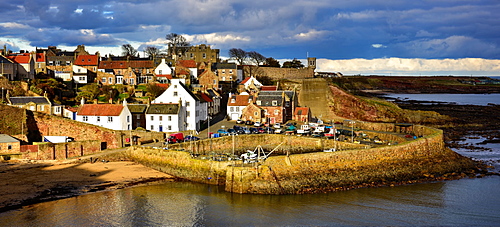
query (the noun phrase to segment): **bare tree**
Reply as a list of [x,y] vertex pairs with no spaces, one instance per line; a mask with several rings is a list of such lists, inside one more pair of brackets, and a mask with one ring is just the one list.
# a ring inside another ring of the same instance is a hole
[[123,45],[122,46],[122,55],[125,56],[133,56],[135,57],[137,55],[138,51],[130,44],[125,44]]
[[144,51],[147,55],[148,57],[153,58],[154,58],[160,54],[160,50],[157,47],[153,46],[147,46]]
[[266,61],[266,57],[259,53],[255,51],[249,51],[251,52],[247,52],[247,56],[251,59],[251,61],[255,62],[258,67],[261,63],[267,62]]
[[245,51],[241,49],[237,48],[233,48],[229,50],[229,54],[230,58],[234,59],[240,64],[238,65],[243,65],[248,57],[248,53]]
[[166,38],[168,42],[168,49],[170,54],[173,55],[179,55],[177,54],[183,55],[188,49],[189,46],[190,48],[190,44],[191,43],[187,42],[186,38],[181,35],[179,35],[175,33],[171,33],[166,35]]

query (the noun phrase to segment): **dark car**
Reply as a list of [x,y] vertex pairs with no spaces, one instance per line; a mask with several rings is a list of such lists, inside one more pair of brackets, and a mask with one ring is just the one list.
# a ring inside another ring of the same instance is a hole
[[236,130],[232,128],[229,128],[227,131],[229,135],[237,135],[238,134]]
[[196,141],[200,139],[200,138],[195,136],[189,135],[187,135],[184,139],[184,141],[188,142],[191,141]]
[[259,133],[266,133],[266,130],[264,128],[260,127],[257,128],[257,129]]
[[252,127],[250,128],[249,129],[252,135],[253,134],[258,134],[259,132],[257,128]]
[[245,125],[252,125],[255,123],[253,121],[247,120],[245,123]]

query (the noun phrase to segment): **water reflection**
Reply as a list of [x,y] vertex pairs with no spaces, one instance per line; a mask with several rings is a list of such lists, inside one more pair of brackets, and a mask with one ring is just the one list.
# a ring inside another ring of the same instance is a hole
[[500,218],[497,214],[500,207],[500,199],[495,196],[496,191],[500,186],[500,177],[490,177],[482,179],[471,179],[393,187],[370,188],[323,194],[270,196],[272,195],[246,195],[226,193],[219,187],[187,182],[171,182],[159,185],[132,188],[92,194],[34,205],[21,209],[0,214],[0,224],[8,226],[218,226],[224,225],[235,226],[274,226],[363,225],[490,225],[500,223]]

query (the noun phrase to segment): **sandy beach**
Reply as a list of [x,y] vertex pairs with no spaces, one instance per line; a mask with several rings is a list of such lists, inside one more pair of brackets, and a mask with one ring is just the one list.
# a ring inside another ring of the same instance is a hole
[[84,194],[99,191],[118,189],[133,186],[161,182],[170,180],[172,181],[176,179],[169,175],[130,161],[104,161],[98,160],[93,163],[89,161],[68,163],[67,161],[38,161],[16,160],[6,161],[0,162],[0,212],[17,208],[26,205]]

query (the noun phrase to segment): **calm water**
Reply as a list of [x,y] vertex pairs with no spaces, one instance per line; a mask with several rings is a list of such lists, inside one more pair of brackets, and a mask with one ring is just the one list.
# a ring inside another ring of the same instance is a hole
[[453,181],[393,187],[370,188],[324,194],[272,196],[262,195],[237,195],[224,192],[222,188],[186,182],[177,182],[98,193],[34,205],[21,209],[0,214],[0,223],[4,226],[312,226],[355,225],[400,226],[405,225],[498,226],[500,222],[500,198],[498,194],[500,186],[500,177],[489,177],[481,179],[465,179]]
[[500,94],[496,93],[492,94],[399,94],[387,93],[385,97],[394,99],[407,100],[430,101],[454,103],[461,105],[487,105],[490,103],[500,105]]
[[[331,226],[335,225],[408,226],[500,226],[500,176],[392,187],[370,188],[324,194],[271,196],[267,195],[244,195],[225,193],[223,188],[187,182],[173,182],[157,185],[131,188],[113,191],[96,193],[29,206],[18,210],[0,213],[0,226]],[[497,172],[500,168],[500,144],[481,145],[489,150],[472,151],[463,149],[456,152],[475,159],[487,161],[497,166]],[[485,139],[471,135],[464,143],[477,144]],[[475,96],[463,95],[458,99],[445,100],[425,99],[434,101],[457,102]],[[485,95],[486,103],[499,103],[500,99],[496,96]],[[434,97],[444,98],[442,93]]]

